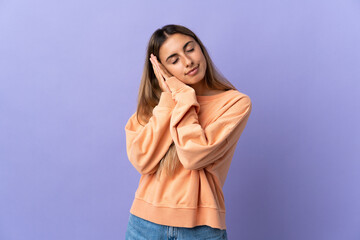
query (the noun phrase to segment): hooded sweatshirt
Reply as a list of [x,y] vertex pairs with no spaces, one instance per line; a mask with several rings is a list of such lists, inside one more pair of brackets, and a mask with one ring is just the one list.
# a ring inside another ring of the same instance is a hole
[[[250,97],[234,89],[225,91],[211,96],[198,96],[194,89],[172,76],[166,82],[172,92],[162,92],[157,106],[153,108],[152,115],[147,124],[140,125],[137,120],[136,112],[131,116],[125,126],[127,155],[131,163],[141,175],[131,208],[130,213],[151,222],[169,226],[190,228],[202,225],[207,225],[214,228],[226,229],[225,216],[225,202],[222,189],[224,185],[237,143],[247,123],[252,107]],[[158,181],[156,177],[156,172],[162,159],[172,143],[174,143],[180,163],[172,178],[163,173]]]

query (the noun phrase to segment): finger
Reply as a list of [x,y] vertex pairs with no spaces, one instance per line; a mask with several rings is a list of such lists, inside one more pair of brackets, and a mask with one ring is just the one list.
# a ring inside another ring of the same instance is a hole
[[169,73],[163,65],[164,64],[162,64],[157,60],[156,56],[154,56],[154,60],[157,65],[159,69],[159,70],[163,76],[166,80],[171,77],[170,73]]
[[165,82],[165,81],[160,72],[159,71],[159,70],[156,64],[153,59],[150,59],[151,63],[152,63],[155,75],[158,80],[160,86],[163,90],[164,88],[167,89],[169,92],[170,90]]
[[156,57],[157,56],[152,55],[152,60],[154,64],[157,68],[158,69],[160,69],[158,61]]
[[166,73],[162,64],[158,62],[157,61],[157,65],[159,69],[159,70],[163,76],[167,79],[168,78],[168,74]]
[[164,72],[160,67],[160,64],[164,69],[164,67],[157,59],[155,55],[151,54],[151,59],[150,57],[151,62],[156,70],[159,76],[160,77],[157,77],[159,81],[159,84],[163,84],[161,85],[164,86],[165,91],[171,92],[170,88],[169,87],[166,82],[168,75],[169,77],[172,76]]
[[150,58],[151,64],[152,62],[152,66],[154,70],[155,75],[156,74],[159,73],[159,70],[158,70],[156,62],[155,63],[154,58]]
[[150,57],[151,66],[152,64],[153,71],[156,77],[157,77],[157,70],[155,66],[155,64],[151,58]]
[[159,79],[164,80],[165,77],[162,70],[161,69],[159,65],[159,63],[154,55],[153,59],[152,59],[155,65],[155,67],[157,70],[161,78]]
[[159,80],[160,78],[158,70],[155,64],[151,58],[150,60],[152,65],[153,71],[157,79]]

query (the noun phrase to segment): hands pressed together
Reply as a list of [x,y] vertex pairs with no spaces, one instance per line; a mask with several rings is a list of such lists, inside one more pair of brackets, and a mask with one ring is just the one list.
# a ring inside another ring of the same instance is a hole
[[152,54],[151,53],[150,59],[156,78],[158,79],[160,88],[165,92],[171,92],[170,88],[169,87],[166,83],[167,80],[172,76],[160,62],[158,61],[156,56]]

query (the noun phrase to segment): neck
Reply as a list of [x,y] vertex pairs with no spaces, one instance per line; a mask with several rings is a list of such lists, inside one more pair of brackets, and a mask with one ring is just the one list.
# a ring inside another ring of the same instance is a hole
[[199,82],[194,84],[188,85],[191,86],[195,91],[197,96],[198,95],[208,95],[208,94],[211,90],[212,89],[208,89],[205,83],[205,80],[204,79]]

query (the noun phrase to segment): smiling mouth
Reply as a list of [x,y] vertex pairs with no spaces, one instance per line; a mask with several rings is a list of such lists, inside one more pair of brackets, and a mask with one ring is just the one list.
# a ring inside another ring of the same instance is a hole
[[195,70],[200,66],[198,64],[198,66],[192,69],[188,72],[185,74],[187,75],[191,72]]

